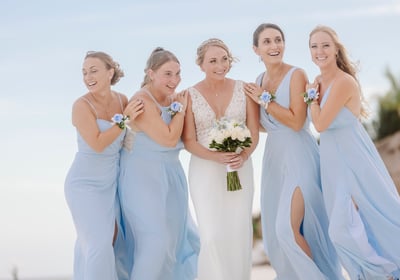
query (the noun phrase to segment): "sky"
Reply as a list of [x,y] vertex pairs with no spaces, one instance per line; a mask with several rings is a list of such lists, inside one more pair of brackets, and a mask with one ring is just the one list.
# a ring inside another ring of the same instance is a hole
[[[71,108],[73,101],[86,92],[82,79],[82,64],[85,53],[90,50],[106,51],[120,64],[126,75],[113,89],[130,97],[139,87],[144,75],[145,62],[153,49],[160,46],[174,52],[181,62],[182,78],[179,90],[192,85],[203,78],[203,74],[195,63],[196,49],[201,42],[212,37],[223,39],[238,60],[227,76],[249,82],[265,69],[252,50],[252,33],[260,23],[271,22],[280,25],[285,33],[286,43],[285,62],[305,69],[311,81],[319,72],[311,60],[308,48],[308,34],[318,23],[334,27],[347,48],[352,59],[360,64],[359,78],[365,95],[373,110],[376,99],[387,91],[390,85],[384,73],[388,67],[396,77],[400,77],[400,37],[397,30],[400,25],[400,1],[380,0],[292,1],[230,0],[175,1],[147,0],[104,1],[2,0],[0,6],[0,117],[4,120],[0,140],[0,279],[11,279],[11,270],[16,266],[20,277],[39,277],[70,276],[72,272],[73,250],[75,231],[64,197],[63,187],[65,177],[76,151],[76,134],[71,122]],[[259,182],[263,149],[266,135],[262,135],[259,145],[253,157],[255,182],[254,213],[259,210]],[[189,154],[183,150],[181,157],[183,166],[187,170]]]

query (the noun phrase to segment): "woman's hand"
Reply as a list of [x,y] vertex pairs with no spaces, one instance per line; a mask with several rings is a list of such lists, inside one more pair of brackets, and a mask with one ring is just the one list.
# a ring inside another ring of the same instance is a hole
[[[314,81],[313,83],[307,83],[306,86],[306,93],[308,94],[308,98],[310,98],[311,102],[307,102],[307,104],[319,104],[319,85],[318,76]],[[309,91],[311,89],[315,88],[316,96],[315,97],[311,99],[311,95]],[[306,101],[306,96],[305,99]]]
[[235,157],[230,160],[229,165],[231,169],[236,170],[240,168],[244,165],[244,163],[246,160],[242,154],[235,154]]
[[187,89],[175,94],[174,99],[174,101],[176,101],[182,104],[183,106],[183,107],[182,111],[185,112],[187,107],[188,99],[188,97],[189,93]]
[[249,96],[255,103],[260,104],[260,100],[259,98],[263,91],[263,89],[256,84],[254,83],[245,83],[244,86],[244,90],[247,96]]
[[235,159],[238,155],[236,153],[232,152],[225,152],[215,151],[214,154],[213,160],[218,163],[225,165],[229,165],[233,163]]
[[319,91],[319,86],[321,82],[321,75],[317,75],[319,76],[316,76],[313,82],[314,83],[307,83],[306,87],[306,91],[311,88],[315,88],[318,93]]
[[312,83],[307,83],[306,86],[306,91],[310,89],[311,88],[315,88],[318,93],[319,88],[319,84],[317,80],[316,80]]
[[130,120],[134,120],[137,116],[144,112],[144,104],[143,100],[139,99],[135,99],[129,102],[124,110],[123,114],[126,116],[130,116],[129,117]]

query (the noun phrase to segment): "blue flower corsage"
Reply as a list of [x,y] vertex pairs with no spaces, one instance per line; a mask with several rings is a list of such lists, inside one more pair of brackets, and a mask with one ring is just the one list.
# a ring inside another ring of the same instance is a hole
[[171,116],[175,116],[177,112],[178,113],[183,111],[183,106],[180,102],[174,101],[174,103],[173,101],[169,107],[168,107],[167,111]]
[[308,104],[306,105],[310,105],[312,102],[317,100],[319,96],[319,93],[316,88],[310,88],[305,92],[303,94],[304,102]]
[[259,104],[265,108],[265,111],[268,107],[269,103],[273,101],[276,97],[275,95],[270,93],[267,91],[263,91],[261,95],[259,97]]
[[116,114],[111,118],[111,122],[112,120],[113,124],[115,124],[121,129],[123,130],[124,129],[127,127],[126,122],[130,120],[130,116],[125,116],[121,114]]

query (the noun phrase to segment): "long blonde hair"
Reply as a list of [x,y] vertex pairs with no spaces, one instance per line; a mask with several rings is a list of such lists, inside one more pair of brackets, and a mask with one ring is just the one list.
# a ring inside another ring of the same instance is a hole
[[339,39],[337,33],[331,28],[327,26],[322,25],[318,25],[310,32],[309,39],[309,45],[312,35],[318,32],[323,32],[329,35],[332,39],[337,49],[336,63],[339,69],[350,75],[354,78],[358,85],[360,90],[361,106],[361,113],[360,111],[361,116],[365,118],[369,116],[369,111],[367,108],[367,103],[362,92],[361,86],[359,80],[357,76],[358,69],[358,65],[350,60],[348,53],[346,49]]

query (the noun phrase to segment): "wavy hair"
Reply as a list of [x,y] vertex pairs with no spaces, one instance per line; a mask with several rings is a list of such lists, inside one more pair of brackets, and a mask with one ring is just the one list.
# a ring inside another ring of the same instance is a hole
[[310,32],[309,39],[309,45],[312,35],[318,32],[323,32],[329,35],[333,41],[337,49],[336,62],[339,69],[350,75],[354,78],[358,85],[360,90],[361,98],[361,117],[367,117],[369,114],[367,107],[368,107],[366,101],[362,92],[361,86],[359,80],[357,76],[358,68],[358,63],[355,63],[350,60],[348,53],[342,42],[340,41],[338,36],[336,32],[330,27],[322,25],[318,25]]
[[124,73],[120,66],[118,62],[114,61],[112,57],[108,54],[104,52],[100,51],[88,51],[84,59],[91,58],[97,58],[101,60],[105,65],[107,70],[114,69],[114,73],[110,83],[112,84],[110,85],[115,85],[120,79],[120,78],[124,77]]
[[227,46],[221,39],[215,38],[211,38],[202,42],[198,48],[197,49],[197,53],[196,64],[200,66],[204,61],[205,54],[207,51],[209,47],[214,46],[219,47],[223,49],[227,52],[228,56],[229,64],[229,70],[231,69],[232,65],[232,63],[237,61],[237,60],[232,54]]

